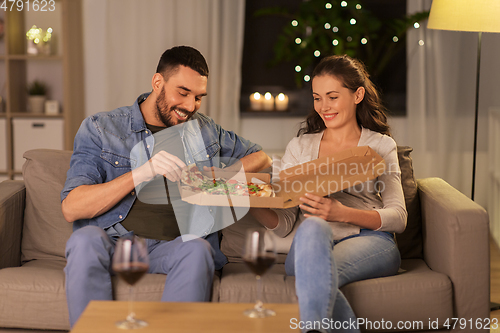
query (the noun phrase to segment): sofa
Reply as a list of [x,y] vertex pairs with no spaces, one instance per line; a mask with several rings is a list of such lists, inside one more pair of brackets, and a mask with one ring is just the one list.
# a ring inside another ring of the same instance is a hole
[[[435,331],[436,322],[442,330],[447,318],[484,319],[489,317],[489,235],[488,216],[485,210],[439,178],[414,179],[409,147],[398,147],[404,193],[409,216],[406,231],[396,237],[403,260],[398,275],[352,283],[341,288],[358,317],[373,323],[365,329],[385,331],[391,322],[393,330],[404,331],[416,326],[422,331]],[[24,153],[23,181],[8,180],[0,183],[0,328],[20,328],[54,330],[70,330],[64,287],[65,245],[72,231],[72,225],[64,220],[60,206],[60,192],[63,187],[72,151],[37,149]],[[245,218],[221,231],[221,248],[230,261],[221,271],[215,272],[212,294],[212,302],[254,302],[256,293],[255,276],[247,269],[240,256],[245,228],[259,225],[247,214]],[[296,303],[294,277],[286,276],[283,264],[296,228],[289,235],[278,241],[278,261],[263,277],[263,301],[267,303]],[[160,301],[166,275],[147,274],[136,286],[137,300],[148,301]],[[114,297],[118,300],[127,300],[128,287],[114,276]],[[386,327],[379,326],[382,319]],[[475,331],[468,326],[466,332]],[[460,331],[458,324],[455,331]]]

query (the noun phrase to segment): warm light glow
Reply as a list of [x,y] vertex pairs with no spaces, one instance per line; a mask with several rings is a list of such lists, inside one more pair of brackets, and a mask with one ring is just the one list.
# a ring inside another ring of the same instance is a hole
[[352,41],[352,37],[350,36],[348,36],[347,39],[348,42],[351,42]]
[[326,3],[325,6],[326,9],[331,9],[332,8],[332,4],[330,3]]
[[414,28],[418,29],[419,27],[420,29],[420,24],[417,22],[414,23]]
[[305,75],[304,77],[304,81],[307,82],[311,81],[310,80],[310,76],[309,75]]
[[500,1],[496,0],[433,0],[427,26],[430,29],[450,30],[461,31],[490,32],[500,32]]
[[302,41],[301,38],[296,38],[295,41],[296,44],[301,44]]
[[347,7],[347,2],[346,1],[342,1],[341,4],[342,7]]
[[261,96],[261,94],[257,92],[256,91],[253,95],[254,99],[256,100],[260,100]]
[[339,28],[335,26],[335,28],[334,26],[332,30],[335,34],[336,33],[339,31]]
[[418,42],[420,46],[423,46],[425,44],[423,40],[419,40],[419,42]]
[[285,95],[283,93],[279,93],[277,97],[279,101],[284,101],[285,99]]
[[302,70],[301,66],[297,65],[296,67],[295,65],[295,70],[296,72],[300,72]]
[[331,28],[331,24],[329,23],[325,23],[324,28],[328,30],[329,29]]
[[321,54],[322,53],[318,50],[317,49],[314,53],[315,58],[316,57],[319,57]]
[[366,43],[367,45],[368,40],[366,38],[362,38],[361,40],[361,44],[365,45]]
[[291,22],[292,26],[297,27],[298,25],[298,21],[296,20],[294,20]]
[[355,25],[356,24],[356,20],[353,18],[351,18],[350,23],[351,25]]
[[267,100],[271,100],[272,96],[273,95],[269,92],[266,92],[264,96],[265,99]]
[[360,4],[357,4],[356,7],[356,9],[360,10],[362,7]]
[[393,42],[398,42],[399,40],[400,39],[396,36],[395,36],[392,38]]
[[339,42],[337,39],[334,39],[332,42],[333,45],[336,46],[340,43]]

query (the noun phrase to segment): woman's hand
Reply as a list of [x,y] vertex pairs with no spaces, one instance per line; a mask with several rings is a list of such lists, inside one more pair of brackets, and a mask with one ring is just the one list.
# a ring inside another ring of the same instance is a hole
[[301,197],[300,200],[304,203],[299,206],[302,210],[309,212],[311,214],[304,214],[305,217],[310,217],[314,216],[319,217],[327,221],[340,221],[340,214],[345,207],[345,206],[335,199],[327,197],[321,197],[310,193],[306,193],[305,197]]

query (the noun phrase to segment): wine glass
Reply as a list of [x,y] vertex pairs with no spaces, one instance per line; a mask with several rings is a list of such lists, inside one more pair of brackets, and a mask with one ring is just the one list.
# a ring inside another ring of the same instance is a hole
[[274,263],[276,259],[276,249],[274,236],[273,232],[263,229],[251,229],[246,232],[245,241],[245,245],[243,251],[243,259],[252,272],[256,274],[257,284],[257,299],[254,308],[244,311],[244,315],[253,318],[262,318],[275,315],[274,311],[263,307],[263,302],[261,301],[262,291],[262,286],[261,277]]
[[129,285],[129,313],[125,320],[117,322],[116,327],[124,329],[134,329],[144,327],[148,325],[148,323],[142,320],[136,319],[133,310],[133,299],[134,293],[133,286],[147,271],[149,267],[149,260],[147,246],[145,240],[136,236],[119,238],[116,245],[112,263],[112,268],[115,273]]

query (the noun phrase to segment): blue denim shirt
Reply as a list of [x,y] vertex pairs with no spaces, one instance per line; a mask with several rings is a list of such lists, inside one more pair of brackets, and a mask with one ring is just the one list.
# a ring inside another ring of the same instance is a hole
[[[151,153],[154,146],[154,138],[152,134],[146,127],[139,105],[146,99],[149,94],[141,94],[132,106],[122,107],[109,112],[98,113],[85,119],[82,123],[75,137],[73,151],[65,185],[61,193],[61,201],[65,199],[71,190],[81,185],[92,185],[108,182],[132,170],[140,162],[131,155],[132,150],[138,143],[145,142]],[[239,159],[263,148],[229,131],[224,130],[210,118],[200,113],[196,113],[191,119],[197,121],[198,132],[189,129],[195,126],[187,126],[181,137],[184,145],[186,164],[196,163],[199,167],[213,165],[220,168],[220,157]],[[94,225],[107,229],[124,220],[136,199],[136,194],[133,190],[129,195],[125,196],[118,204],[105,213],[94,218],[78,220],[73,223],[73,231],[87,225]],[[209,233],[217,217],[218,210],[214,207],[200,206],[195,206],[191,216],[193,220],[202,221],[203,228],[197,231],[198,236],[205,236],[212,245],[216,251],[215,263],[218,270],[228,261],[220,251],[217,233]]]

